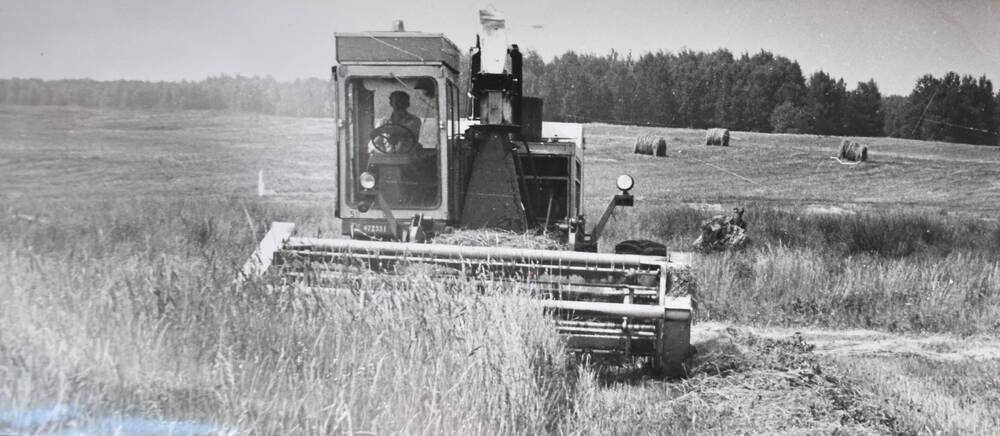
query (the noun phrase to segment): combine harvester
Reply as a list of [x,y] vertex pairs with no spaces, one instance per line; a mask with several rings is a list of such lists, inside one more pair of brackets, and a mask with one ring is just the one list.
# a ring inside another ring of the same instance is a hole
[[[460,119],[459,50],[441,34],[397,31],[336,35],[337,61],[335,65],[338,187],[335,215],[342,220],[343,239],[294,238],[294,224],[275,222],[242,272],[242,279],[263,275],[269,268],[305,287],[330,287],[334,272],[363,268],[386,274],[396,273],[400,264],[430,264],[436,273],[465,280],[515,280],[532,293],[555,319],[558,332],[566,336],[569,348],[578,352],[629,357],[645,357],[662,375],[683,376],[683,364],[690,354],[691,297],[669,297],[672,269],[684,266],[670,261],[661,245],[658,255],[641,255],[642,243],[619,244],[632,248],[633,253],[597,253],[597,240],[615,207],[633,206],[632,178],[624,174],[616,180],[620,193],[614,196],[597,225],[588,232],[582,212],[584,135],[580,124],[541,122],[542,100],[523,96],[522,57],[516,45],[507,46],[502,21],[483,16],[485,36],[477,40],[471,63],[472,120]],[[510,230],[516,232],[543,230],[560,235],[567,250],[459,246],[427,243],[450,228]]]

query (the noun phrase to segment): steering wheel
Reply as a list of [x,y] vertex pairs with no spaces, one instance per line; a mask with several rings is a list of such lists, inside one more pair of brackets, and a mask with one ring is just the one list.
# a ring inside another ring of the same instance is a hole
[[417,134],[407,127],[400,124],[388,123],[377,128],[370,133],[371,140],[375,148],[379,151],[386,154],[404,154],[411,153],[418,145]]

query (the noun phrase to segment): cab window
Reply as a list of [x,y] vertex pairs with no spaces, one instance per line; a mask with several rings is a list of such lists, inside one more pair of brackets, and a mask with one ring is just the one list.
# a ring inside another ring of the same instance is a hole
[[375,177],[376,184],[375,190],[395,209],[434,209],[440,202],[440,176],[438,168],[439,133],[438,82],[430,77],[355,77],[347,82],[347,110],[350,147],[349,179],[353,188],[349,201],[353,206],[362,201],[363,191],[359,181],[361,174],[366,172]]

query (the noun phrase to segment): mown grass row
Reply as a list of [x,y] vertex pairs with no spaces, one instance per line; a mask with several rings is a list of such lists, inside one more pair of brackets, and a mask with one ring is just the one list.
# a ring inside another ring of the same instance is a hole
[[882,403],[896,403],[895,417],[912,429],[909,434],[996,435],[1000,430],[1000,382],[995,376],[1000,372],[1000,363],[996,360],[972,360],[941,361],[914,356],[840,356],[833,360],[836,370],[852,374],[855,379],[855,385],[865,390],[866,394]]

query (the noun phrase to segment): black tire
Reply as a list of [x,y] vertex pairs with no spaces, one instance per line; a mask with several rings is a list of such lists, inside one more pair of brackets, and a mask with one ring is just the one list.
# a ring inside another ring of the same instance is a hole
[[[666,245],[650,240],[627,240],[621,242],[615,246],[615,254],[629,254],[653,256],[667,256]],[[652,287],[657,285],[654,277],[643,275],[632,275],[625,278],[625,283],[635,285]]]
[[666,246],[661,243],[649,240],[626,240],[619,243],[615,246],[615,253],[620,254],[631,254],[655,256],[666,256],[667,254]]
[[683,321],[661,321],[658,327],[657,338],[657,355],[654,359],[655,367],[660,376],[668,378],[680,378],[688,376],[688,360],[695,352],[694,348],[690,343],[691,320]]
[[617,254],[639,254],[641,251],[640,241],[632,240],[627,240],[616,244],[614,252]]

